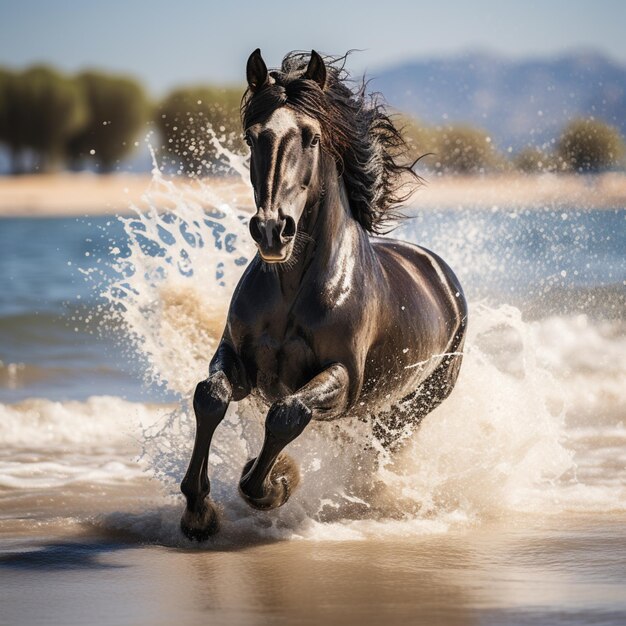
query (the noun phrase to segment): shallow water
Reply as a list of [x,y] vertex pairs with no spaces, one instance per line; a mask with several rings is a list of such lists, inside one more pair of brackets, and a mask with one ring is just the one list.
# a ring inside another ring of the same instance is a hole
[[[626,211],[554,206],[539,210],[490,207],[447,207],[423,213],[417,206],[395,235],[428,246],[449,261],[464,285],[470,305],[470,332],[461,377],[451,397],[427,418],[397,457],[380,455],[368,425],[358,422],[313,425],[289,450],[301,467],[304,482],[285,508],[269,513],[250,511],[237,495],[236,484],[242,465],[259,448],[260,412],[246,402],[232,408],[217,434],[211,454],[212,494],[221,507],[222,533],[205,546],[190,546],[177,529],[182,504],[176,490],[190,453],[193,431],[188,394],[207,368],[233,286],[251,252],[243,214],[232,203],[227,191],[171,183],[157,174],[147,195],[155,210],[164,201],[174,208],[164,215],[152,210],[131,219],[9,219],[0,221],[0,272],[6,284],[0,304],[0,573],[3,580],[0,617],[8,623],[133,623],[171,623],[175,616],[218,623],[316,623],[333,615],[335,623],[425,622],[458,623],[620,623],[626,615],[626,550],[623,533],[626,516],[626,337],[624,319]],[[27,609],[17,590],[26,586],[43,590]],[[83,598],[72,614],[66,604],[76,595]],[[122,598],[114,607],[107,599],[113,593]]]
[[[621,624],[625,613],[626,549],[615,540],[623,531],[623,516],[583,516],[567,518],[519,518],[474,528],[408,538],[371,538],[367,541],[288,541],[247,544],[204,550],[189,550],[149,544],[135,535],[79,529],[48,539],[21,538],[5,544],[0,560],[2,618],[6,624],[168,624],[182,622],[189,624],[406,624]],[[25,602],[26,589],[35,590]]]

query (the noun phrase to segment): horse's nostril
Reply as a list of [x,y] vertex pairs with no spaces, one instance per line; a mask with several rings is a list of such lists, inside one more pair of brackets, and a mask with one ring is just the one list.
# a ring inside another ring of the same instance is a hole
[[295,221],[291,216],[286,216],[285,219],[283,228],[281,233],[283,239],[291,239],[295,236],[296,232],[296,226]]
[[256,243],[260,243],[262,239],[262,233],[260,227],[260,219],[255,216],[250,219],[249,225],[249,229],[253,239]]

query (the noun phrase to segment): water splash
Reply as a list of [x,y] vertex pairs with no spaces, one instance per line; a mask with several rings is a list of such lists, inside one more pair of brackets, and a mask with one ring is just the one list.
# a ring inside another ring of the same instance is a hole
[[[574,450],[567,445],[566,394],[542,352],[542,328],[524,321],[518,308],[506,305],[494,307],[479,303],[472,304],[469,331],[461,376],[451,397],[427,417],[399,454],[390,457],[375,443],[368,423],[356,420],[312,424],[288,450],[301,466],[304,482],[285,508],[269,513],[251,511],[236,494],[241,467],[260,449],[264,408],[247,401],[232,405],[216,434],[210,456],[212,495],[223,507],[224,531],[236,534],[243,528],[284,536],[349,537],[375,532],[440,532],[453,524],[479,520],[516,511],[547,511],[580,506],[580,494],[567,491],[575,480]],[[169,181],[155,164],[153,179],[143,199],[149,208],[122,220],[129,242],[129,253],[115,262],[115,277],[104,292],[134,347],[146,360],[148,377],[180,395],[180,406],[144,432],[144,453],[155,474],[175,493],[189,458],[195,425],[190,405],[191,390],[204,375],[222,330],[231,293],[253,249],[246,226],[250,213],[242,208],[237,196],[242,180]],[[247,181],[246,159],[223,149],[213,135],[212,143],[242,179]],[[489,271],[494,259],[485,253],[484,258],[474,257],[472,267]],[[445,249],[456,250],[463,260],[469,251],[453,242]],[[608,497],[615,504],[621,496],[613,491]],[[500,261],[492,270],[501,272]]]
[[[159,169],[153,152],[154,165],[151,182],[143,197],[146,209],[132,206],[135,216],[120,218],[128,239],[129,253],[114,264],[115,279],[105,288],[104,295],[116,312],[136,350],[144,357],[148,365],[146,379],[165,385],[171,391],[184,396],[207,368],[225,320],[229,299],[243,268],[252,254],[253,246],[247,227],[249,213],[239,208],[235,202],[241,181],[224,179],[212,186],[195,181],[181,182],[168,180]],[[221,152],[239,172],[245,167],[245,160],[221,147]]]

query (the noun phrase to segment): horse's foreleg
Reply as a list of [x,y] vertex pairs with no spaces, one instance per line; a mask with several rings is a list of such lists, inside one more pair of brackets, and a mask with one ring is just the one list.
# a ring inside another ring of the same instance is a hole
[[264,444],[258,457],[248,462],[244,468],[240,482],[240,493],[251,506],[262,509],[273,509],[285,503],[299,482],[299,472],[293,460],[280,452],[301,434],[311,419],[332,419],[345,411],[348,401],[348,372],[342,364],[332,364],[295,393],[273,404],[266,419]]
[[193,450],[188,469],[181,485],[181,490],[187,501],[186,508],[181,520],[181,529],[188,538],[201,541],[218,530],[218,518],[213,504],[207,499],[210,489],[207,469],[210,444],[215,430],[223,419],[231,399],[241,399],[245,394],[240,383],[243,369],[238,357],[228,344],[221,343],[211,364],[209,377],[197,385],[194,395],[193,404],[196,420],[196,432]]

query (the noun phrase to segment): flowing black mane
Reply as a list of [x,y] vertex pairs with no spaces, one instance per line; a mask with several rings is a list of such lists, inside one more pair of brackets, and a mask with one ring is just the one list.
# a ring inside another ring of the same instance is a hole
[[327,75],[323,91],[315,81],[303,79],[310,57],[309,53],[291,52],[284,57],[280,70],[271,71],[269,83],[257,91],[246,90],[242,102],[241,113],[244,129],[265,120],[279,107],[286,106],[314,118],[320,123],[323,133],[322,146],[334,159],[344,182],[353,216],[369,233],[383,233],[390,221],[399,217],[397,210],[407,199],[422,180],[413,171],[410,164],[403,163],[408,148],[399,130],[395,127],[385,106],[377,94],[367,94],[365,81],[351,89],[348,85],[350,78],[344,67],[346,57],[324,57]]

